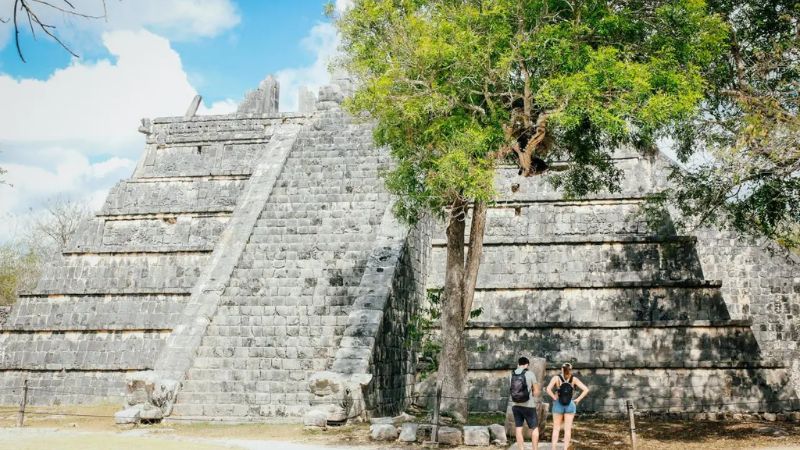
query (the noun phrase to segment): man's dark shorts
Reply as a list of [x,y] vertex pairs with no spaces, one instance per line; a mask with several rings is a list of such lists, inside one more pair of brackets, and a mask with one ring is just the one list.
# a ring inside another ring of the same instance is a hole
[[523,427],[523,422],[527,422],[528,428],[533,429],[537,427],[537,417],[535,408],[524,407],[514,405],[516,406],[512,406],[512,411],[516,427]]

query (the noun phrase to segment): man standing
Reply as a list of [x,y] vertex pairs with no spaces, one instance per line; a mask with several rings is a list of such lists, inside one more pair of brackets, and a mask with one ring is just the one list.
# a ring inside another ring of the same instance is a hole
[[536,412],[536,400],[540,397],[541,389],[534,374],[528,370],[529,360],[525,357],[520,357],[518,361],[518,367],[513,371],[510,378],[510,388],[512,407],[512,412],[514,417],[516,434],[516,439],[518,450],[524,450],[523,423],[526,423],[531,430],[532,448],[536,450],[538,447],[539,436],[538,423]]

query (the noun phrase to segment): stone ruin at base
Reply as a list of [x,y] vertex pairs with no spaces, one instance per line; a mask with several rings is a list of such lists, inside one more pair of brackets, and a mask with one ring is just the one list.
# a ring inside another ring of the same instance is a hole
[[[301,113],[277,113],[277,83],[270,78],[248,96],[235,115],[195,116],[199,98],[184,116],[142,121],[146,149],[132,177],[115,185],[98,215],[83,224],[61,257],[51,263],[33,291],[20,296],[0,332],[0,404],[15,404],[19,397],[10,390],[28,380],[30,404],[41,405],[127,401],[130,416],[252,420],[300,416],[322,407],[321,420],[398,413],[417,395],[431,392],[430,382],[417,382],[417,357],[408,344],[408,323],[426,301],[426,291],[442,287],[445,249],[441,225],[426,220],[409,229],[391,215],[391,198],[378,174],[391,163],[387,151],[373,147],[370,125],[353,121],[340,107],[351,86],[341,77],[314,95],[303,91]],[[594,389],[582,405],[584,411],[619,412],[622,400],[633,397],[639,410],[707,411],[712,410],[784,411],[797,409],[798,344],[800,333],[800,266],[771,243],[754,243],[722,231],[703,229],[690,236],[677,235],[666,223],[654,230],[636,213],[647,194],[665,186],[669,161],[661,155],[644,156],[620,151],[616,162],[626,173],[621,192],[567,201],[540,177],[520,178],[513,167],[500,167],[495,180],[500,197],[490,210],[475,303],[484,312],[467,326],[472,411],[505,411],[508,371],[520,353],[547,358],[551,374],[562,361],[572,361],[582,379]]]

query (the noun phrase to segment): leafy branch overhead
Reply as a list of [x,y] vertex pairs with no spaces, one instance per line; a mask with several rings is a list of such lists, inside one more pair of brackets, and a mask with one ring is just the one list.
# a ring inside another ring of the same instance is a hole
[[[679,144],[679,156],[689,166],[673,172],[674,187],[657,199],[675,206],[695,225],[710,223],[726,224],[746,233],[774,238],[791,247],[800,247],[800,98],[797,94],[800,90],[800,4],[793,0],[758,2],[735,0],[710,2],[729,25],[729,51],[719,56],[714,62],[708,95],[693,127],[681,128],[675,136]],[[699,162],[689,156],[700,151],[705,157]]]
[[412,220],[420,210],[440,211],[458,199],[483,201],[493,198],[493,169],[510,158],[526,177],[540,172],[557,159],[572,162],[566,170],[551,177],[569,195],[578,196],[602,189],[616,190],[621,176],[610,160],[612,150],[624,144],[651,150],[656,140],[692,125],[716,68],[713,64],[727,43],[729,27],[720,17],[709,13],[703,1],[580,1],[484,0],[460,1],[372,0],[360,2],[340,19],[348,68],[362,83],[349,107],[356,112],[367,112],[377,120],[376,140],[390,147],[399,164],[387,179],[390,189],[400,195],[399,215]]
[[30,31],[32,38],[37,39],[37,33],[45,35],[57,43],[72,56],[79,57],[58,35],[55,25],[47,21],[45,14],[56,12],[68,16],[89,19],[103,19],[107,18],[105,0],[101,0],[103,15],[91,15],[80,12],[70,0],[14,0],[10,18],[0,19],[3,23],[12,22],[14,31],[14,41],[19,58],[26,63],[22,48],[20,36],[23,26]]

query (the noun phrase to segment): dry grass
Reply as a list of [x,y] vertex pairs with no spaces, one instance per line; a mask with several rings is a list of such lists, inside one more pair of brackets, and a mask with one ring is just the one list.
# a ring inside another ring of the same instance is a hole
[[[106,405],[80,406],[34,407],[25,420],[26,428],[45,428],[70,432],[81,431],[90,433],[67,436],[68,448],[94,448],[104,442],[104,436],[112,436],[119,448],[135,448],[135,443],[163,442],[163,448],[173,448],[177,439],[227,439],[279,440],[310,444],[349,445],[366,447],[421,448],[417,446],[400,447],[396,444],[377,445],[369,441],[369,426],[365,424],[352,425],[320,431],[310,431],[297,424],[219,424],[175,422],[137,426],[137,436],[126,436],[119,433],[130,428],[117,427],[110,418],[119,408],[115,403]],[[650,450],[693,450],[746,449],[786,447],[800,448],[800,428],[797,424],[782,422],[699,422],[637,418],[640,448]],[[579,418],[573,434],[578,443],[573,448],[595,450],[629,448],[628,422],[620,419]],[[0,427],[12,427],[16,420],[15,407],[0,405]],[[41,447],[49,435],[31,437],[26,433],[27,442],[14,447],[20,449]],[[472,424],[502,423],[502,415],[476,415],[471,418]],[[213,445],[192,445],[195,450],[214,449]],[[83,416],[57,416],[56,412],[61,413],[80,414]],[[544,434],[549,438],[550,426]],[[477,447],[462,447],[467,450]]]
[[[783,446],[800,446],[800,430],[796,424],[781,422],[768,423],[764,422],[752,422],[740,423],[726,422],[658,420],[652,419],[637,419],[637,434],[639,438],[640,448],[651,450],[701,450],[763,448]],[[628,448],[630,440],[627,420],[611,420],[591,419],[576,421],[574,436],[581,443],[575,448],[586,449]]]

